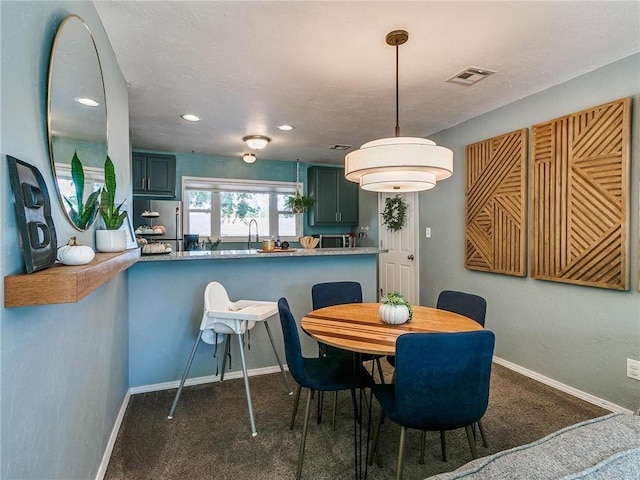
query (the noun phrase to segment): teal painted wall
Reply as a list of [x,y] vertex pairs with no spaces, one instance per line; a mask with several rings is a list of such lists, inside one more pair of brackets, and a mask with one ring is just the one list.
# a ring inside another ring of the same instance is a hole
[[[282,296],[287,297],[296,320],[312,310],[311,287],[316,283],[340,280],[358,281],[362,284],[364,302],[376,302],[377,255],[263,258],[208,260],[139,262],[130,269],[129,295],[130,341],[130,382],[133,387],[180,380],[199,330],[202,315],[204,289],[209,282],[218,281],[224,285],[232,302],[241,299],[276,301]],[[258,324],[251,332],[251,348],[246,351],[247,369],[278,365],[264,327]],[[216,360],[212,358],[213,347],[201,342],[190,372],[190,378],[216,374]],[[277,316],[269,320],[282,359],[284,359],[281,329]],[[307,335],[300,333],[306,357],[317,355],[317,344]],[[235,338],[232,347],[233,362],[231,371],[241,370]],[[167,404],[167,413],[172,405]]]
[[[439,291],[445,289],[464,290],[484,296],[488,302],[486,326],[496,333],[496,356],[615,404],[634,411],[640,407],[640,382],[626,377],[626,358],[640,360],[640,295],[638,291],[638,131],[638,94],[640,90],[640,54],[628,58],[468,121],[432,136],[433,140],[452,149],[454,153],[454,175],[433,189],[420,195],[420,232],[427,226],[432,227],[432,238],[420,240],[421,276],[421,304],[434,305]],[[465,145],[621,98],[633,96],[633,115],[630,178],[630,291],[617,291],[465,270],[464,265],[464,171]]]
[[[239,158],[230,158],[186,153],[164,152],[154,152],[158,153],[176,155],[176,200],[182,200],[182,176],[217,178],[226,178],[256,180],[296,182],[296,163],[288,161],[266,160],[258,160],[252,164],[247,164]],[[320,227],[310,226],[305,215],[304,230],[304,235],[310,235],[324,233],[346,233],[356,230],[356,227],[350,228],[346,226],[326,226]],[[303,191],[307,193],[307,168],[314,165],[300,162],[300,181],[304,186]],[[244,248],[240,244],[224,243],[221,248],[228,249]],[[134,148],[134,151],[151,152],[148,150],[139,150]]]
[[[95,477],[117,416],[128,388],[127,275],[121,274],[76,304],[0,309],[0,416],[0,479],[89,479]],[[55,196],[54,182],[49,160],[46,126],[46,97],[48,61],[55,32],[60,21],[70,12],[82,16],[93,31],[107,84],[106,93],[110,127],[110,154],[118,166],[118,179],[122,198],[130,197],[128,118],[128,94],[125,82],[94,6],[92,2],[15,2],[1,1],[0,5],[1,47],[0,210],[0,276],[24,272],[12,195],[8,179],[5,155],[11,155],[36,166],[44,176],[51,198],[52,211],[59,242],[64,244],[71,235],[78,235],[83,243],[94,246],[94,231],[79,233],[67,221]]]

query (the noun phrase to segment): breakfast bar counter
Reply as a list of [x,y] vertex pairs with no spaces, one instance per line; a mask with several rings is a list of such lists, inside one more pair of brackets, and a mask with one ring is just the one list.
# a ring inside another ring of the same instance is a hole
[[355,247],[353,248],[338,248],[306,249],[302,248],[264,252],[255,249],[237,250],[204,250],[177,252],[166,254],[151,254],[147,255],[143,254],[139,261],[143,262],[209,260],[240,259],[274,257],[280,258],[295,257],[315,257],[332,256],[355,255],[371,255],[387,251],[372,247]]
[[[144,256],[128,270],[129,312],[129,379],[133,394],[152,388],[177,387],[198,333],[202,316],[204,291],[209,282],[218,281],[224,286],[231,300],[244,299],[276,301],[281,297],[286,297],[297,320],[312,311],[311,288],[316,283],[336,281],[355,281],[361,283],[364,302],[377,302],[377,272],[378,254],[387,251],[372,247],[295,249],[290,251],[261,253],[256,250],[225,250],[181,252]],[[270,342],[263,329],[254,329],[246,339],[245,356],[249,373],[279,371]],[[216,353],[215,346],[203,344],[198,348],[189,375],[196,378],[186,383],[216,381],[217,375],[216,363],[221,361],[221,346]],[[283,359],[284,353],[280,323],[277,315],[268,319],[276,347]],[[236,342],[232,342],[232,364],[225,377],[242,376]],[[305,356],[317,355],[317,344],[307,335],[302,334],[301,341]]]

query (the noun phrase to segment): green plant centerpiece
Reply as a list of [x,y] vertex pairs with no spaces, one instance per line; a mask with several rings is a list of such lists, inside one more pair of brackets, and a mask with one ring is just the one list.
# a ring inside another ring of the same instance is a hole
[[68,213],[74,225],[80,230],[86,230],[92,225],[96,218],[99,207],[99,199],[101,191],[100,189],[91,193],[85,203],[84,199],[85,177],[83,166],[75,151],[71,163],[71,175],[75,193],[74,198],[63,197],[65,202],[69,208]]
[[404,323],[411,320],[413,312],[412,308],[408,301],[398,292],[393,291],[387,294],[382,297],[379,312],[381,318],[383,322],[394,325]]
[[306,211],[313,206],[315,200],[310,197],[302,195],[298,190],[294,195],[287,198],[285,204],[285,208],[292,211],[294,213],[302,213]]
[[398,196],[390,197],[385,200],[385,210],[381,213],[382,217],[382,224],[387,226],[388,229],[394,232],[400,231],[405,226],[407,206],[402,197]]
[[100,196],[100,213],[106,230],[96,230],[96,249],[102,252],[115,252],[124,251],[127,245],[126,232],[121,226],[127,217],[127,211],[120,211],[124,202],[116,206],[115,204],[116,186],[116,180],[115,169],[112,160],[107,155],[104,168],[105,183]]

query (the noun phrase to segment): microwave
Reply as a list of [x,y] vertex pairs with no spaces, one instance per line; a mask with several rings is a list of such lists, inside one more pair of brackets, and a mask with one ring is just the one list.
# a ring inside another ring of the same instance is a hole
[[320,234],[319,237],[320,241],[318,247],[321,248],[348,248],[350,245],[350,234]]

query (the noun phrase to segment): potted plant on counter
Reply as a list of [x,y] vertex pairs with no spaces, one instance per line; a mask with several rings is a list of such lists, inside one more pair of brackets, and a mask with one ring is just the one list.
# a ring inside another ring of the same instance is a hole
[[398,292],[391,292],[382,297],[379,312],[381,318],[383,322],[394,325],[404,323],[410,321],[413,313],[412,308],[408,301]]
[[115,207],[116,182],[115,169],[112,161],[107,154],[104,167],[105,183],[100,196],[100,213],[106,229],[106,230],[96,230],[96,247],[98,251],[105,252],[117,252],[125,250],[127,243],[125,230],[120,229],[127,216],[127,211],[119,211],[124,202]]

